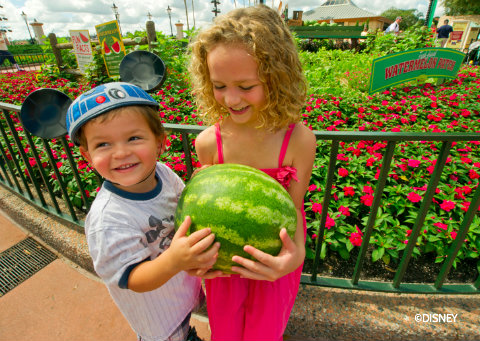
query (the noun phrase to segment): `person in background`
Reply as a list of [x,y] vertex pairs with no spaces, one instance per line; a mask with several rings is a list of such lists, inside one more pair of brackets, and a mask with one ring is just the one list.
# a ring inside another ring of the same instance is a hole
[[402,17],[398,16],[395,20],[385,31],[385,33],[393,33],[396,35],[398,35],[400,31],[400,25],[399,27],[401,20],[402,22]]
[[[368,29],[367,25],[364,25],[363,31],[362,31],[360,35],[363,37],[366,37],[368,34]],[[363,42],[367,39],[360,39],[359,42]]]
[[437,37],[440,42],[441,47],[445,47],[446,44],[449,38],[450,33],[453,32],[453,28],[450,24],[449,26],[449,20],[447,19],[444,20],[444,25],[437,29]]
[[21,69],[15,60],[11,52],[8,51],[8,40],[7,38],[4,30],[0,30],[0,66],[4,64],[5,59],[9,60],[12,65],[18,70],[16,71],[23,71],[25,70]]

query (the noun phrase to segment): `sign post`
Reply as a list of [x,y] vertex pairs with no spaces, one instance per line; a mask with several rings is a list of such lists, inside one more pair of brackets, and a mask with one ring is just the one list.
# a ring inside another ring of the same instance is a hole
[[456,50],[445,48],[421,48],[392,54],[379,58],[373,60],[372,65],[369,89],[369,94],[397,85],[410,81],[416,80],[419,76],[425,76],[433,78],[455,78],[464,59],[465,54]]
[[452,24],[453,32],[450,33],[449,39],[445,47],[450,48],[459,49],[460,51],[464,47],[466,39],[466,35],[469,27],[470,21],[453,21]]
[[95,26],[99,42],[101,46],[102,55],[104,60],[108,75],[110,77],[119,76],[119,66],[121,61],[126,54],[125,49],[119,29],[118,22],[115,20],[109,22],[98,25]]
[[72,40],[74,52],[77,60],[78,67],[81,73],[85,75],[86,67],[87,65],[93,62],[93,56],[91,42],[89,32],[88,30],[70,30],[69,32]]

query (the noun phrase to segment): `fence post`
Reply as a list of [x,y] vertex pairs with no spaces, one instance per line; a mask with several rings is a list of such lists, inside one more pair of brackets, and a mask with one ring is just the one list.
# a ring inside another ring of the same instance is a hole
[[59,69],[62,68],[63,64],[63,60],[62,58],[60,49],[57,46],[57,39],[55,34],[54,33],[50,33],[48,36],[50,42],[51,48],[52,46],[52,51],[54,55]]
[[150,52],[152,49],[152,43],[157,41],[155,29],[155,25],[153,21],[147,21],[146,23],[146,27],[148,46]]

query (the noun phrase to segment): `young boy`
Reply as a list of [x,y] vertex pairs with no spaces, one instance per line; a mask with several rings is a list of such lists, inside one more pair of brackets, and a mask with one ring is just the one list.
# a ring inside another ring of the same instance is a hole
[[139,87],[125,83],[118,82],[101,85],[79,96],[69,107],[67,115],[67,129],[71,139],[79,148],[80,152],[105,180],[92,205],[85,222],[85,232],[90,253],[97,273],[105,283],[112,297],[140,340],[185,340],[189,332],[189,321],[191,312],[204,297],[200,278],[188,274],[201,275],[215,263],[219,247],[218,243],[213,244],[214,236],[209,229],[198,231],[189,236],[185,236],[191,222],[188,216],[175,234],[173,218],[178,199],[184,187],[182,180],[166,166],[157,162],[158,156],[164,151],[166,137],[157,113],[158,103]]

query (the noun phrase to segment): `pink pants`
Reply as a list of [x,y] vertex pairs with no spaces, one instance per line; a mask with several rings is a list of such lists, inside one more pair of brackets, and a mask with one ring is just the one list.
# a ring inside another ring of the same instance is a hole
[[301,265],[297,270],[273,282],[252,280],[242,278],[238,275],[233,275],[229,278],[218,278],[210,280],[206,280],[207,306],[211,331],[211,341],[227,340],[238,341],[245,340],[252,341],[259,340],[266,341],[270,340],[275,341],[283,340],[283,335],[298,291],[302,267]]
[[[250,341],[278,341],[283,340],[283,334],[287,325],[289,317],[295,301],[299,286],[303,264],[296,270],[273,282],[253,280],[242,278],[238,275],[232,275],[228,278],[217,278],[205,281],[206,285],[207,307],[211,332],[211,341],[239,341],[243,340]],[[304,236],[304,241],[306,237],[306,226],[305,213],[302,209]]]

